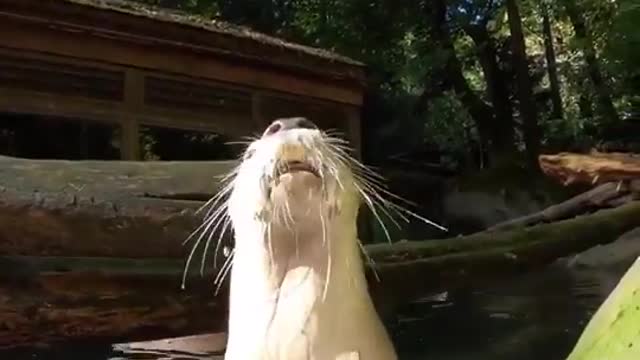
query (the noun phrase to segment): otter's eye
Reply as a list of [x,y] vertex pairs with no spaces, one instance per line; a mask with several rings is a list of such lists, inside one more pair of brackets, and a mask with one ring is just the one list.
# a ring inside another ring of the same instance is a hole
[[252,157],[255,153],[255,149],[248,149],[243,155],[243,160],[246,160]]

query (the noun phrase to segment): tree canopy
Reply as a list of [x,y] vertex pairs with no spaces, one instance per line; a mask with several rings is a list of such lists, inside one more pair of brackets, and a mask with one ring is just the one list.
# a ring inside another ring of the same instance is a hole
[[640,56],[635,50],[640,44],[640,7],[635,0],[519,0],[411,0],[138,0],[146,3],[183,10],[221,19],[304,44],[326,48],[362,61],[368,65],[369,90],[363,115],[366,119],[364,151],[368,161],[379,162],[391,155],[407,154],[420,160],[426,153],[438,154],[439,161],[460,168],[489,167],[516,160],[535,166],[535,158],[540,152],[566,150],[585,150],[592,147],[622,147],[639,145],[630,137],[629,126],[640,130]]

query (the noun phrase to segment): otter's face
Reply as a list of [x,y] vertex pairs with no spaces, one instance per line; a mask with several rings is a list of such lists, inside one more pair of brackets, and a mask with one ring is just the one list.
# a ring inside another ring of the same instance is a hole
[[[335,142],[337,140],[326,135],[312,122],[304,118],[290,118],[275,120],[266,130],[261,137],[248,146],[233,182],[229,212],[234,229],[255,220],[272,225],[294,226],[299,223],[317,222],[324,216],[332,217],[344,210],[346,204],[352,205],[358,203],[358,193],[354,187],[353,175],[347,165],[344,153]],[[348,206],[352,211],[354,206]]]

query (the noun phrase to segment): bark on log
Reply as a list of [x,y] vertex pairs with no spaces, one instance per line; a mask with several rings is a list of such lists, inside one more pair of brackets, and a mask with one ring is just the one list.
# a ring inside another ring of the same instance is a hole
[[152,161],[146,162],[124,161],[78,161],[56,160],[35,160],[0,156],[0,189],[17,190],[22,193],[60,194],[69,196],[90,197],[99,197],[106,201],[110,200],[125,201],[130,198],[165,198],[206,200],[215,193],[218,185],[217,179],[228,172],[236,165],[236,161]]
[[611,182],[619,182],[623,181],[632,182],[632,186],[635,192],[640,191],[640,186],[637,182],[640,177],[640,155],[635,154],[615,153],[605,153],[593,152],[589,154],[563,153],[552,155],[540,155],[539,162],[542,170],[545,174],[566,184],[580,183],[587,184],[597,184]]
[[217,178],[229,171],[235,164],[231,162],[156,162],[30,160],[0,157],[0,255],[156,257],[183,257],[186,250],[181,244],[201,221],[195,211],[216,192],[219,185]]

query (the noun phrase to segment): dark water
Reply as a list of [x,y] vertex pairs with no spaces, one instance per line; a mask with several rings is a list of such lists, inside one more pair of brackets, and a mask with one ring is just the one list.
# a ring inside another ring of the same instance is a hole
[[[543,359],[547,360],[564,359],[575,343],[582,330],[592,315],[613,288],[625,270],[570,270],[560,265],[554,265],[545,269],[506,280],[488,287],[441,294],[413,302],[402,307],[388,324],[401,359],[408,360],[428,359],[433,360],[524,360]],[[61,349],[42,351],[36,350],[10,354],[0,354],[1,360],[44,359],[77,360],[190,359],[204,359],[196,354],[132,354],[124,355],[111,350],[111,344],[75,344],[73,350]]]

